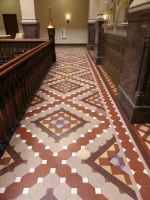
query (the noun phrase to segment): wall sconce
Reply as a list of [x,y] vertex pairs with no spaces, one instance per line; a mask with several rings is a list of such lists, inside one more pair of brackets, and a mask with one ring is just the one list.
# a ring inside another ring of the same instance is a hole
[[107,17],[107,15],[103,15],[103,20],[106,21]]
[[70,22],[70,15],[66,15],[67,24],[68,23]]

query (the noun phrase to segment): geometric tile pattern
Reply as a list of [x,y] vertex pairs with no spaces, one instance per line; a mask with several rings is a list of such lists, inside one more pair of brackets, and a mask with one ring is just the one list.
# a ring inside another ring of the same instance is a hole
[[35,96],[31,103],[31,106],[33,106],[44,101],[45,100],[37,95],[35,95]]
[[54,89],[65,94],[66,93],[67,93],[81,87],[81,86],[76,84],[69,81],[64,81],[60,83],[59,83],[49,86],[49,87]]
[[94,81],[93,77],[91,73],[87,74],[80,76],[82,78],[90,81]]
[[35,124],[43,130],[44,130],[51,136],[56,140],[60,140],[61,139],[70,133],[74,131],[78,128],[82,126],[87,122],[81,118],[80,118],[75,115],[74,115],[63,109],[61,109],[53,113],[43,117],[44,118],[37,119],[39,120],[34,121]]
[[[139,140],[141,145],[143,145],[141,149],[141,153],[142,153],[146,163],[148,164],[150,170],[150,143],[149,139],[150,131],[150,124],[134,124],[132,125],[131,125],[130,129],[133,129],[130,131],[134,133],[132,135],[135,139],[135,141]],[[111,80],[105,71],[101,66],[97,66],[98,69],[103,79],[106,84],[107,87],[110,88],[110,91],[113,96],[116,97],[117,93],[117,89],[116,87]]]
[[97,106],[95,107],[100,108],[104,110],[105,110],[104,105],[102,102],[102,101],[98,92],[97,92],[81,100],[93,106]]
[[60,71],[58,72],[66,73],[64,74],[69,74],[79,71],[79,69],[77,69],[70,67],[66,67],[58,70]]
[[23,162],[22,158],[18,155],[10,145],[9,144],[6,148],[6,149],[1,159],[0,160],[0,176],[7,172],[7,171],[12,169],[17,166]]
[[[4,156],[0,161],[1,174],[0,179],[0,199],[33,199],[48,199],[87,200],[106,199],[115,200],[124,199],[128,200],[135,199],[149,199],[149,187],[150,183],[148,165],[145,161],[145,157],[140,155],[141,144],[135,145],[134,136],[130,130],[126,128],[125,122],[123,121],[114,101],[111,97],[109,91],[105,86],[102,79],[84,47],[82,46],[56,46],[57,62],[51,67],[45,79],[41,85],[34,100],[24,115],[10,141],[9,145],[10,149],[6,149]],[[143,135],[147,140],[149,138]],[[16,154],[16,157],[12,156]]]

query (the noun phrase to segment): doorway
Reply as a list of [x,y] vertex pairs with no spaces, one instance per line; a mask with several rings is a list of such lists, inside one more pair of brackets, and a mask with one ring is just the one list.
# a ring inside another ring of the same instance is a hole
[[16,35],[16,33],[20,32],[19,31],[18,27],[17,18],[16,14],[3,14],[3,18],[5,29],[7,35],[11,35],[11,39],[14,39]]

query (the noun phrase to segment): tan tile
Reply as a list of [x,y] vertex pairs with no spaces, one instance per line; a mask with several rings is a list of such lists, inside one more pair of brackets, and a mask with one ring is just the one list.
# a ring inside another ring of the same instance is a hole
[[102,186],[102,184],[103,186],[105,182],[105,178],[100,174],[96,172],[97,173],[92,173],[89,177],[89,182],[93,187],[97,188],[101,188]]
[[82,200],[77,194],[73,194],[69,196],[66,200]]
[[21,177],[28,173],[29,171],[29,166],[26,164],[21,164],[14,169],[14,173],[17,177]]
[[53,138],[49,137],[47,139],[46,137],[43,141],[43,144],[46,146],[50,146],[54,144],[55,142],[55,140]]
[[27,165],[31,168],[35,168],[41,164],[42,163],[42,159],[39,157],[32,157],[32,158],[28,160]]
[[60,178],[59,177],[57,174],[53,173],[52,174],[48,174],[48,175],[44,177],[43,184],[48,188],[52,188],[56,187],[57,184],[58,186]]
[[130,195],[124,194],[119,194],[118,198],[115,200],[132,200],[134,199],[129,196]]
[[52,152],[57,152],[61,151],[63,146],[61,146],[63,145],[59,143],[55,143],[50,147],[52,148],[50,148]]
[[9,143],[11,146],[15,146],[21,143],[21,141],[22,141],[20,137],[16,137],[16,134],[14,134]]
[[57,185],[54,189],[53,193],[55,197],[59,200],[65,200],[68,196],[69,198],[69,196],[71,193],[71,188],[65,183],[61,183]]
[[42,133],[37,134],[37,136],[36,136],[39,140],[43,140],[48,138],[48,134],[44,132],[40,132]]
[[102,188],[102,194],[107,198],[110,200],[115,200],[119,195],[120,194],[119,191],[118,187],[117,187],[112,183],[108,183],[108,182],[104,184]]
[[90,143],[86,145],[86,149],[90,152],[95,152],[99,149],[97,145],[94,144],[96,143]]
[[72,168],[77,168],[79,165],[80,167],[81,161],[78,157],[70,157],[67,161],[67,165],[68,165]]
[[16,145],[14,149],[16,152],[21,152],[27,149],[28,146],[24,143],[19,143],[21,144]]
[[21,194],[20,196],[15,199],[16,200],[32,200],[30,196],[27,194]]
[[22,151],[20,155],[20,156],[23,160],[27,160],[31,159],[34,155],[34,151],[29,149],[25,149],[27,150]]
[[47,188],[45,187],[43,183],[37,183],[31,187],[29,191],[29,194],[32,199],[33,200],[41,199],[46,193],[47,192]]
[[89,158],[90,156],[90,152],[89,151],[85,149],[82,149],[77,152],[77,157],[78,157],[83,160],[85,160]]
[[4,174],[5,175],[0,176],[0,187],[7,187],[12,184],[15,180],[16,177],[14,173],[12,172],[8,172]]
[[106,140],[105,139],[101,137],[98,137],[94,139],[94,144],[98,146],[103,146],[106,142]]
[[92,169],[89,165],[85,164],[80,165],[77,169],[77,173],[82,177],[89,177],[92,173]]

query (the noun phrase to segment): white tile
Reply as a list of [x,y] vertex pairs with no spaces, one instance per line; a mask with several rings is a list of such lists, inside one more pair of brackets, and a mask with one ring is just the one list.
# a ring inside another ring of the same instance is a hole
[[27,128],[26,132],[30,132],[32,130],[28,129]]
[[62,160],[62,164],[66,164],[68,162],[66,160]]
[[93,143],[93,140],[89,140],[89,143]]
[[32,146],[28,146],[27,149],[32,149]]
[[39,156],[39,153],[37,152],[35,152],[34,156]]
[[95,188],[95,194],[101,194],[101,188]]
[[60,178],[60,183],[65,183],[66,182],[66,178]]
[[99,134],[97,134],[96,137],[101,137],[101,135]]
[[1,187],[0,189],[0,193],[4,193],[6,188],[5,187]]
[[82,178],[82,182],[84,183],[88,183],[88,178]]
[[35,169],[36,168],[30,168],[29,173],[34,173]]
[[36,134],[33,134],[32,137],[36,137]]
[[76,140],[72,140],[72,143],[76,143]]
[[50,147],[48,146],[46,146],[45,149],[50,149]]
[[38,178],[37,183],[42,183],[43,182],[43,178]]
[[38,143],[43,143],[43,140],[39,140]]
[[24,188],[23,191],[22,195],[23,194],[28,194],[29,190],[29,188]]
[[71,188],[71,194],[77,194],[77,188]]
[[63,149],[67,149],[68,147],[67,146],[63,146]]
[[25,143],[26,141],[27,140],[22,140],[22,143]]
[[47,164],[47,160],[42,160],[42,164]]
[[16,137],[20,137],[20,134],[16,134]]
[[59,155],[58,154],[56,151],[54,154],[53,152],[53,155],[54,157]]
[[20,182],[21,181],[21,177],[16,177],[15,182]]
[[72,153],[72,156],[76,156],[76,153]]
[[85,146],[81,146],[81,149],[85,149]]
[[56,172],[56,168],[51,168],[50,171],[50,173],[55,173]]
[[72,168],[71,171],[71,173],[76,173],[77,171],[77,169],[76,168]]

